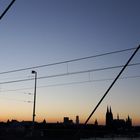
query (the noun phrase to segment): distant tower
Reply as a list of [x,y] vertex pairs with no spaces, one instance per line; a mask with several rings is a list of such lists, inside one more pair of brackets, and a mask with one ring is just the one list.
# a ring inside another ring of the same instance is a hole
[[98,126],[98,122],[96,118],[94,125],[97,126]]
[[110,111],[107,105],[106,119],[106,126],[112,126],[113,120],[113,116],[112,111],[110,106]]
[[109,110],[107,105],[106,119],[106,126],[110,125],[109,124],[109,117],[110,115]]
[[127,128],[131,128],[132,126],[132,120],[129,116],[128,114],[128,118],[126,120],[126,126]]
[[119,120],[119,114],[117,114],[117,120]]
[[65,124],[69,124],[69,117],[64,117],[63,120],[64,125]]
[[112,111],[110,106],[110,120],[113,121],[113,116]]
[[79,116],[76,116],[76,124],[79,125]]

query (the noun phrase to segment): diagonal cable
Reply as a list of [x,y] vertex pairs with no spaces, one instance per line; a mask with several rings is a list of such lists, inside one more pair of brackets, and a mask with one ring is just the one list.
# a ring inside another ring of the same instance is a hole
[[10,3],[5,9],[0,16],[0,21],[2,19],[11,7],[14,3],[16,0],[12,0]]

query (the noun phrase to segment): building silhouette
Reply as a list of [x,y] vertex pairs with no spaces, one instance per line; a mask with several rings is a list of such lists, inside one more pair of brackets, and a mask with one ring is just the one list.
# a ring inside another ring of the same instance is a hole
[[79,116],[76,116],[76,121],[75,122],[78,126],[79,124]]
[[128,129],[132,127],[132,120],[129,116],[129,114],[126,120],[122,119],[119,118],[119,114],[117,114],[117,119],[113,119],[113,115],[111,107],[109,108],[107,105],[106,119],[106,126],[110,128],[115,128],[119,129],[128,128]]
[[96,126],[98,126],[98,122],[96,118],[94,124]]
[[106,126],[112,126],[113,122],[113,116],[112,111],[110,106],[110,110],[107,105],[106,119]]
[[63,120],[63,124],[68,125],[69,125],[73,124],[73,120],[70,120],[69,117],[64,117]]

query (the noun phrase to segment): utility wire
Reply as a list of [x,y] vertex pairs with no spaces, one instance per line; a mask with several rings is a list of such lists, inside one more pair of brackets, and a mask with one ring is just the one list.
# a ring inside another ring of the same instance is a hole
[[[95,69],[92,69],[83,71],[69,72],[67,71],[66,73],[55,75],[49,75],[52,77],[46,76],[45,76],[37,78],[38,79],[49,78],[53,77],[51,78],[61,76],[71,75],[83,73],[89,73],[87,72],[91,73],[89,72],[100,71],[110,69],[120,68],[124,66],[122,65],[118,65],[120,66],[107,67]],[[19,77],[13,77],[11,78],[6,78],[1,80],[5,81],[7,79],[15,79],[15,78],[18,80],[13,80],[13,82],[16,81],[18,82]],[[32,80],[33,78],[33,76],[25,76],[27,77],[23,77],[22,81],[23,79]],[[131,66],[140,65],[140,63],[132,63],[134,64],[129,64],[129,66]],[[3,84],[5,83],[3,82],[2,82]],[[9,80],[8,83],[10,82]],[[1,81],[0,83],[1,85]],[[12,80],[11,81],[12,83]]]
[[18,72],[27,70],[41,68],[51,66],[62,64],[73,62],[79,61],[82,60],[94,58],[108,55],[119,53],[129,51],[136,49],[137,48],[129,48],[127,49],[126,49],[115,51],[104,53],[90,56],[78,58],[64,61],[53,63],[52,63],[41,65],[30,67],[29,67],[18,69],[7,71],[0,72],[0,74],[4,74]]
[[[72,75],[80,74],[85,73],[99,71],[107,70],[112,69],[121,68],[125,66],[123,65],[119,65],[117,66],[107,67],[95,69],[86,70],[82,71],[71,72],[67,73],[68,72],[65,73],[53,75],[39,77],[36,79],[40,80],[38,79],[43,79],[52,78],[65,76]],[[29,81],[34,80],[34,78],[29,78],[25,79],[22,79],[10,81],[0,82],[0,85],[5,84],[15,83]],[[134,63],[132,64],[127,65],[129,66],[133,66],[140,65],[140,63]]]
[[[44,88],[51,87],[62,86],[73,85],[78,84],[91,83],[98,82],[111,81],[115,79],[113,78],[104,78],[102,79],[88,80],[81,81],[75,82],[62,83],[54,84],[47,85],[41,86],[36,87],[38,88]],[[35,87],[29,87],[27,88],[22,88],[16,89],[2,90],[0,91],[1,93],[6,92],[8,92],[21,91],[33,89]],[[140,75],[137,75],[133,76],[125,76],[118,79],[120,80],[129,79],[133,79],[140,78]],[[32,95],[32,93],[22,93],[25,94]]]
[[11,7],[14,3],[16,0],[12,0],[11,2],[2,13],[0,16],[0,20],[1,20]]
[[[39,88],[51,87],[58,86],[63,86],[68,85],[79,84],[88,83],[92,82],[90,83],[94,82],[98,82],[107,81],[114,80],[114,78],[110,78],[106,79],[101,79],[91,80],[87,80],[79,82],[75,82],[65,83],[57,84],[49,85],[36,87]],[[11,98],[7,97],[9,98],[5,97],[1,97],[0,99],[8,100],[20,102],[31,103],[33,103],[33,101],[27,100],[23,100]],[[23,88],[19,89],[7,90],[0,91],[1,93],[5,92],[9,92],[18,91],[31,89],[34,87],[30,87],[28,88]],[[127,76],[119,78],[119,80],[136,78],[140,78],[140,75],[135,75],[137,76]],[[26,93],[30,95],[32,94],[30,93]]]
[[22,100],[13,98],[5,97],[1,97],[0,99],[8,100],[20,102],[29,103],[34,103],[32,101],[26,100]]
[[[88,83],[97,82],[107,81],[114,80],[114,78],[110,78],[106,79],[101,79],[91,80],[87,80],[79,82],[74,82],[66,83],[56,84],[50,85],[36,87],[39,88],[44,88],[48,87],[61,86],[69,85],[78,84]],[[1,97],[0,99],[8,100],[20,102],[29,103],[33,103],[33,101],[27,100],[23,100],[11,98],[7,97],[9,98],[5,97]],[[34,87],[29,87],[31,88],[23,88],[19,89],[7,90],[0,91],[1,93],[6,92],[20,91],[25,90],[31,89]],[[127,76],[119,78],[119,80],[136,78],[140,78],[140,75],[135,75],[137,76]],[[23,94],[27,94],[31,95],[31,93],[25,93]]]

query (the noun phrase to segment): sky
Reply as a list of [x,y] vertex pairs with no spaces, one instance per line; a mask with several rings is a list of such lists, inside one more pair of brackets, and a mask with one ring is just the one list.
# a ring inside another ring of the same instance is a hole
[[[140,10],[140,1],[138,0],[58,0],[17,0],[0,22],[0,73],[12,70],[20,69],[29,67],[55,63],[90,56],[136,47],[140,44],[140,20],[139,16]],[[113,79],[117,76],[121,68],[106,70],[76,74],[72,75],[68,73],[114,66],[120,65],[124,65],[134,50],[78,61],[34,69],[33,70],[37,71],[37,77],[57,75],[67,73],[67,76],[61,76],[41,79],[37,79],[36,121],[41,121],[45,118],[47,122],[62,122],[64,116],[68,116],[75,121],[75,118],[78,114],[80,118],[80,122],[84,122],[88,116],[92,111],[111,83]],[[136,65],[127,68],[122,75],[122,77],[137,76],[134,78],[119,79],[92,117],[89,123],[94,123],[95,119],[98,119],[99,124],[105,124],[105,115],[107,106],[111,106],[115,119],[119,113],[120,118],[126,119],[129,113],[134,125],[140,125],[140,113],[139,109],[140,89],[139,82],[140,84],[140,65]],[[30,70],[23,71],[12,73],[0,74],[0,121],[7,121],[8,119],[27,120],[32,120],[32,114],[34,86],[34,80],[6,84],[3,82],[32,78],[34,77]],[[0,0],[0,14],[10,2],[10,0]],[[131,63],[140,63],[140,50],[134,58]]]

